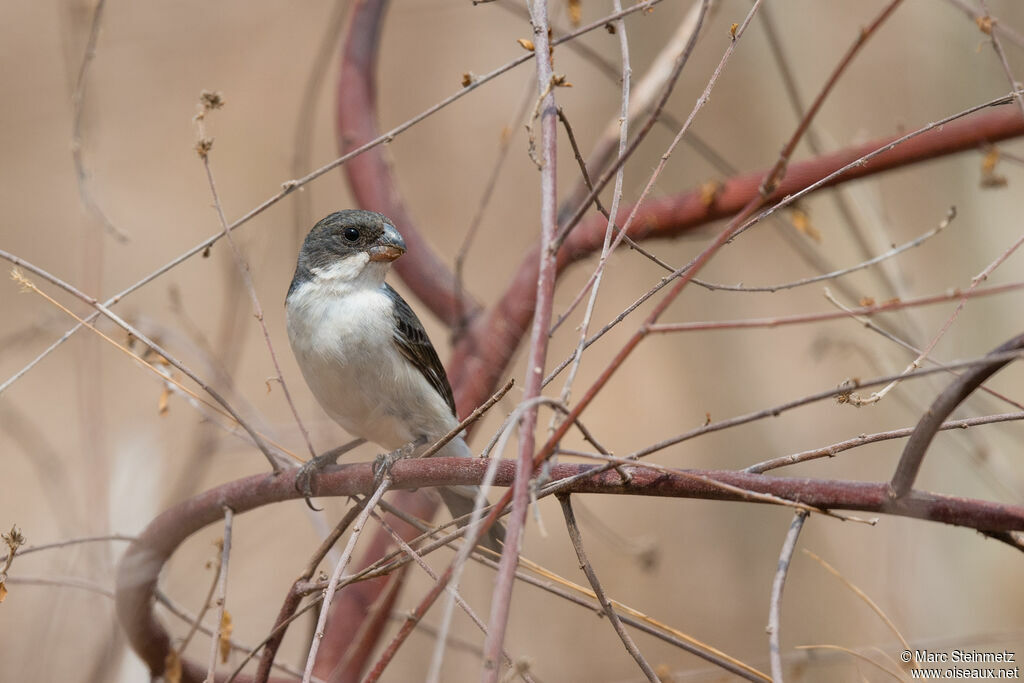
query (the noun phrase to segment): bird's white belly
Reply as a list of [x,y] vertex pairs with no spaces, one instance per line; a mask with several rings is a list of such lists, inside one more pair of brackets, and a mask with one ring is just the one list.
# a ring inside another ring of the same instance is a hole
[[347,431],[390,450],[399,448],[417,439],[441,436],[457,424],[444,402],[421,374],[399,351],[393,339],[392,301],[377,289],[349,292],[341,298],[325,293],[322,283],[304,283],[289,297],[288,316],[289,339],[307,383],[324,410]]

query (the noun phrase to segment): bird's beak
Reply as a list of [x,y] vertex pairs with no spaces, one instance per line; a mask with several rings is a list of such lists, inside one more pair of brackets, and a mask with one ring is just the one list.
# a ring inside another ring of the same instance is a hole
[[406,252],[406,245],[401,235],[392,225],[388,224],[380,238],[379,243],[369,249],[370,261],[393,261]]

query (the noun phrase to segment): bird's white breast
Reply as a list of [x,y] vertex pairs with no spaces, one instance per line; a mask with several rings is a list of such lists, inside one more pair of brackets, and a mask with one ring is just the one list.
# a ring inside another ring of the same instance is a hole
[[307,383],[325,411],[352,435],[365,438],[388,449],[396,449],[417,439],[441,436],[455,426],[456,420],[443,400],[414,366],[399,352],[394,340],[393,300],[378,286],[363,286],[345,277],[330,277],[335,273],[321,273],[294,288],[287,300],[287,328],[291,345]]

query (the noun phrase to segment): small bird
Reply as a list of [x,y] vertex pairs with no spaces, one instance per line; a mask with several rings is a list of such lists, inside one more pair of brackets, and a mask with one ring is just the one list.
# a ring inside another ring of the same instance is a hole
[[[384,281],[392,262],[406,252],[404,240],[392,223],[382,214],[360,210],[346,210],[333,213],[319,221],[305,238],[286,300],[287,330],[291,347],[307,384],[327,414],[352,435],[398,453],[433,442],[459,425],[448,377],[423,326],[407,302]],[[477,486],[439,487],[438,492],[455,518],[473,511]],[[337,459],[346,446],[313,459],[297,481],[307,495],[310,469],[318,469]],[[436,454],[443,457],[473,457],[462,436],[455,437]],[[497,522],[479,543],[500,552],[505,530]]]

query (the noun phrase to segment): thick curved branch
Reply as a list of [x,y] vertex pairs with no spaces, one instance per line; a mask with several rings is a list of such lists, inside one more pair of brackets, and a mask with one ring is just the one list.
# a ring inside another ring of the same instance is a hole
[[[625,484],[618,472],[609,469],[581,478],[559,492],[566,493],[604,493],[731,501],[751,500],[740,493],[713,485],[715,481],[752,492],[768,494],[820,508],[894,514],[996,533],[1024,530],[1024,507],[916,491],[911,491],[894,504],[889,494],[889,483],[860,482],[776,477],[724,470],[687,470],[676,473],[639,466],[631,468],[632,480]],[[295,469],[286,473],[253,475],[209,490],[162,513],[132,542],[118,568],[116,587],[117,614],[130,643],[154,674],[161,674],[170,645],[170,637],[153,612],[156,583],[162,567],[184,540],[207,525],[221,522],[225,505],[240,514],[264,505],[300,498],[294,486]],[[483,459],[433,458],[400,460],[391,470],[394,488],[407,489],[444,485],[480,484],[490,463]],[[373,463],[360,463],[329,468],[318,480],[318,496],[369,495],[374,489]],[[605,468],[589,465],[563,464],[552,467],[552,482]],[[495,485],[510,486],[515,476],[515,462],[506,461],[499,463]],[[204,667],[186,664],[184,681],[203,680]]]
[[[471,316],[479,311],[479,306],[455,286],[455,275],[438,256],[417,227],[400,194],[383,146],[378,146],[354,158],[342,167],[359,206],[385,214],[398,226],[408,247],[408,253],[394,265],[396,271],[415,294],[438,317],[450,326],[455,327],[460,323],[456,316]],[[340,153],[344,154],[378,137],[375,81],[377,57],[387,0],[361,0],[354,8],[344,45],[337,89],[336,122]]]
[[[895,499],[904,496],[910,491],[931,442],[949,415],[972,393],[990,377],[1015,359],[1001,357],[985,364],[976,366],[966,371],[946,388],[940,394],[926,411],[907,441],[894,475],[890,483],[891,494]],[[1001,356],[1007,352],[1024,348],[1024,333],[1009,340],[992,351],[989,355]]]
[[[533,314],[537,273],[537,246],[524,257],[502,299],[484,316],[479,317],[456,347],[449,374],[461,410],[478,404],[491,394],[516,350]],[[956,121],[907,141],[865,164],[855,167],[823,188],[1014,137],[1024,135],[1024,121],[1016,110],[1008,107]],[[647,201],[638,210],[629,235],[636,240],[677,237],[715,221],[733,216],[756,196],[766,171],[762,170],[740,175],[724,182],[709,204],[701,188]],[[790,165],[784,178],[770,200],[777,200],[794,193],[872,152],[892,143],[901,136],[866,143]],[[558,254],[558,272],[600,250],[606,225],[604,217],[594,211],[569,235]],[[624,220],[634,208],[627,205],[619,210],[618,221]]]

